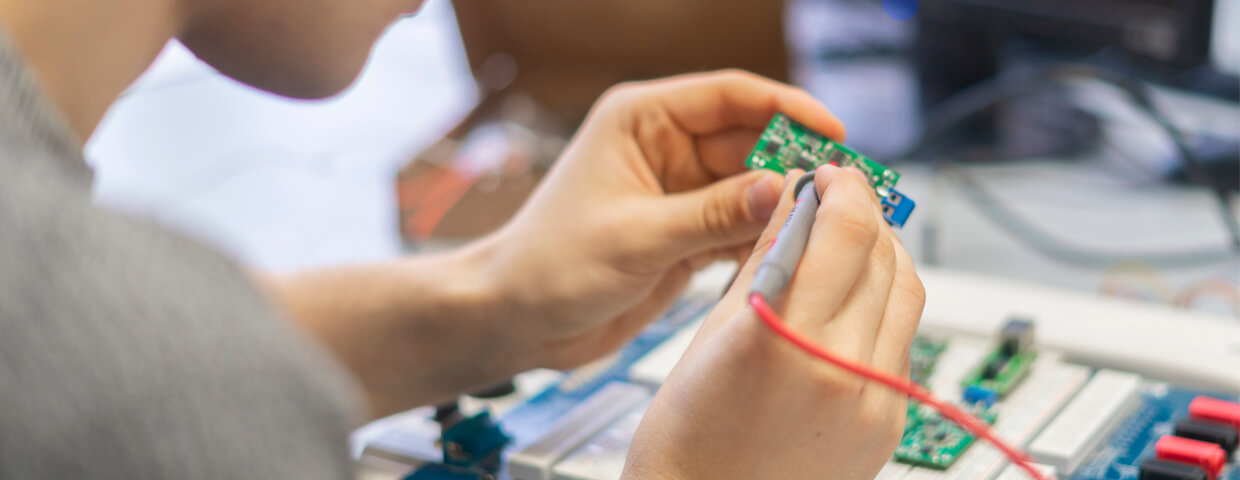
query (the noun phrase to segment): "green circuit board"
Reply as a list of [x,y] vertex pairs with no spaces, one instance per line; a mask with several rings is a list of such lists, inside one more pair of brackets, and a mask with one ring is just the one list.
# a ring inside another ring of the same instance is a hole
[[[910,401],[905,432],[895,453],[895,461],[935,469],[947,469],[974,443],[975,436],[958,425],[943,417],[938,412]],[[991,409],[986,409],[972,412],[984,421],[993,424],[998,414]]]
[[933,373],[939,358],[947,346],[947,342],[920,335],[914,338],[910,351],[910,379],[918,384],[925,385],[929,378]]
[[824,164],[833,163],[842,167],[852,166],[865,173],[879,198],[886,198],[899,181],[901,175],[877,162],[804,126],[781,113],[777,113],[761,136],[747,160],[747,166],[752,169],[764,168],[783,174],[792,169],[811,171]]
[[1028,374],[1032,365],[1038,354],[1033,351],[1018,352],[1011,354],[1007,353],[1000,347],[989,354],[981,364],[965,376],[961,384],[963,387],[976,386],[992,390],[1002,397],[1015,388]]

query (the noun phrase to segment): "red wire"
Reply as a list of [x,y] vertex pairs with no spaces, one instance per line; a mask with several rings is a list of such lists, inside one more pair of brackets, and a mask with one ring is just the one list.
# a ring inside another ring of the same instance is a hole
[[1026,454],[1009,445],[993,433],[986,423],[952,405],[935,398],[927,389],[907,379],[895,376],[843,358],[824,348],[790,328],[770,306],[761,294],[753,293],[749,295],[749,302],[763,322],[773,331],[805,352],[845,370],[906,394],[910,397],[932,407],[944,416],[997,447],[1002,453],[1036,480],[1049,480],[1032,466],[1032,462]]

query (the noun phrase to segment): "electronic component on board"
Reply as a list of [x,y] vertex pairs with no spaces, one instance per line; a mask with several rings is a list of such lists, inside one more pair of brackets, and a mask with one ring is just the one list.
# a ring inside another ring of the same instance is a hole
[[1140,480],[1208,480],[1208,474],[1200,467],[1193,465],[1152,458],[1147,458],[1140,464]]
[[937,367],[939,358],[947,348],[947,342],[918,334],[914,339],[910,348],[910,380],[924,386]]
[[916,205],[914,201],[908,198],[902,193],[893,188],[887,196],[881,199],[882,211],[885,220],[890,224],[897,227],[903,227],[910,216]]
[[992,407],[998,400],[998,393],[990,389],[974,385],[966,386],[962,391],[962,398],[964,402],[969,405],[981,404],[987,408]]
[[1234,453],[1240,441],[1240,432],[1226,424],[1204,420],[1193,419],[1189,418],[1177,421],[1173,431],[1176,436],[1211,443],[1218,445],[1229,455]]
[[1215,444],[1169,435],[1160,438],[1155,444],[1155,452],[1158,459],[1180,462],[1198,466],[1205,470],[1210,479],[1214,479],[1221,472],[1226,461],[1226,456],[1221,447]]
[[[905,432],[895,452],[894,458],[898,462],[941,470],[952,466],[956,461],[974,442],[975,436],[960,426],[946,419],[938,412],[911,402]],[[998,414],[984,405],[974,405],[968,408],[979,418],[993,425]]]
[[1022,352],[1031,351],[1033,347],[1035,327],[1033,321],[1017,318],[1008,321],[1000,332],[1000,340],[1003,351],[1010,356]]
[[1007,322],[1000,333],[1000,341],[998,347],[984,358],[981,364],[961,381],[962,388],[976,386],[996,392],[999,397],[1005,396],[1027,376],[1037,354],[1032,348],[1034,327],[1032,322],[1021,319],[1014,319]]

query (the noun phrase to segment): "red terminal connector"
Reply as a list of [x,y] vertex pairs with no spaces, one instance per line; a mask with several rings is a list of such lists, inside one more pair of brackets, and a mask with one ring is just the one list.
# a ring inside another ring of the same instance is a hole
[[1156,457],[1160,459],[1185,463],[1199,466],[1205,470],[1211,480],[1215,479],[1221,472],[1226,462],[1226,454],[1221,447],[1215,444],[1168,435],[1160,438],[1155,445]]
[[1228,424],[1240,432],[1240,403],[1227,401],[1205,396],[1198,396],[1190,403],[1189,410],[1189,414],[1191,418],[1206,420]]

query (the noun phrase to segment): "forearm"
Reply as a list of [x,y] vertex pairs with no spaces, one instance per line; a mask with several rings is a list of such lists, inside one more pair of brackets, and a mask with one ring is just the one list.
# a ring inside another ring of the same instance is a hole
[[267,275],[260,282],[276,304],[324,345],[354,374],[367,394],[372,415],[376,417],[447,399],[470,389],[491,383],[537,365],[537,352],[523,346],[508,329],[516,322],[501,317],[506,310],[504,296],[488,270],[489,248],[484,242],[448,253],[414,257],[386,263],[332,268],[281,276]]

